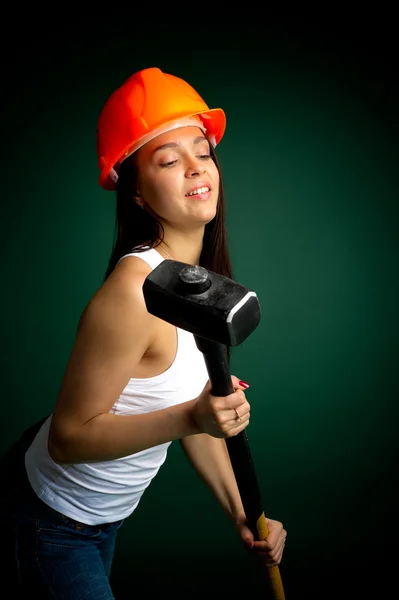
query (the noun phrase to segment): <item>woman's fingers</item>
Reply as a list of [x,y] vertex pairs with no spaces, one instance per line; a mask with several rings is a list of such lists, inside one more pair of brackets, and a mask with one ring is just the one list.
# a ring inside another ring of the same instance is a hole
[[220,406],[216,413],[216,419],[222,432],[227,436],[237,435],[241,431],[248,425],[250,416],[250,406],[242,390],[238,390],[223,399],[223,405]]
[[270,528],[267,540],[255,541],[253,549],[262,559],[266,566],[273,566],[278,564],[281,562],[285,546],[287,536],[287,532],[284,528],[281,522],[269,519],[266,519]]
[[232,409],[233,411],[232,413],[230,409],[228,411],[229,413],[229,417],[231,414],[230,420],[237,421],[235,422],[240,423],[245,420],[249,420],[250,412],[250,406],[248,402],[245,402],[240,404]]
[[208,423],[208,428],[213,429],[215,425],[219,432],[219,437],[228,437],[236,435],[248,425],[250,413],[250,406],[247,400],[244,392],[250,386],[235,376],[231,376],[232,384],[234,391],[226,396],[213,396],[210,386],[210,382],[208,382],[208,387],[204,388],[203,392],[206,396],[207,392],[211,394],[210,401],[210,407],[213,414],[213,425]]
[[244,381],[233,375],[231,375],[231,379],[233,387],[236,391],[236,389],[240,389],[244,390],[249,388],[250,387],[248,383]]
[[243,429],[248,425],[250,414],[250,406],[246,398],[244,391],[248,385],[243,382],[236,377],[232,376],[232,382],[235,386],[235,391],[226,398],[225,417],[228,421],[234,435]]
[[238,419],[243,417],[250,409],[250,405],[243,390],[237,388],[233,393],[226,397],[225,404],[225,410],[229,412],[229,417]]
[[250,417],[250,406],[242,390],[236,390],[229,398],[229,403],[233,404],[232,408],[226,408],[225,413],[228,425],[231,431],[231,435],[236,435],[246,427],[248,426]]

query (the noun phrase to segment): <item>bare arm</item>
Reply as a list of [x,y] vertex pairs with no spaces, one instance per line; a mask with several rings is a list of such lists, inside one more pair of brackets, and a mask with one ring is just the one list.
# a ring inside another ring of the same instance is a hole
[[225,439],[216,438],[202,433],[197,435],[193,435],[180,440],[183,449],[188,459],[200,477],[212,492],[226,514],[236,527],[245,548],[252,549],[266,566],[274,566],[281,562],[287,533],[281,522],[267,518],[269,534],[265,540],[256,540],[248,525],[226,444]]
[[245,514],[225,440],[213,437],[206,434],[202,433],[184,438],[180,440],[183,451],[191,464],[201,479],[215,496],[218,502],[227,516],[235,523],[240,519],[245,518]]
[[142,284],[149,271],[138,263],[144,262],[139,260],[119,267],[103,285],[87,306],[81,321],[55,406],[49,438],[49,453],[56,462],[91,462],[116,459],[165,442],[198,433],[198,427],[192,415],[195,399],[164,409],[139,415],[123,416],[110,414],[110,410],[132,376],[133,370],[139,363],[156,333],[156,318],[147,312],[142,291]]

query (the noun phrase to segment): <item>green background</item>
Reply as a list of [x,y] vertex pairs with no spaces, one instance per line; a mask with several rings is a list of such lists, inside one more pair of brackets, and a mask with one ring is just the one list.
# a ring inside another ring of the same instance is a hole
[[[226,188],[229,238],[235,279],[258,293],[262,314],[260,325],[232,355],[232,372],[252,385],[247,393],[253,415],[247,431],[267,516],[283,521],[288,533],[287,545],[280,569],[288,600],[360,597],[360,589],[374,597],[374,590],[393,581],[392,558],[397,543],[391,531],[397,513],[398,331],[398,160],[397,78],[388,38],[377,50],[370,38],[311,30],[304,34],[251,26],[204,31],[196,16],[188,29],[157,26],[107,33],[94,25],[71,28],[62,25],[19,31],[14,46],[3,51],[1,239],[3,260],[1,306],[2,354],[2,451],[24,428],[52,410],[82,309],[101,282],[111,250],[114,218],[114,195],[99,188],[95,148],[96,121],[107,96],[135,70],[155,65],[190,82],[211,106],[225,109],[228,130],[218,149]],[[113,577],[117,598],[133,598],[138,584],[151,596],[166,593],[179,597],[262,594],[264,586],[232,527],[186,462],[177,443],[170,447],[169,457],[133,515],[121,529]]]

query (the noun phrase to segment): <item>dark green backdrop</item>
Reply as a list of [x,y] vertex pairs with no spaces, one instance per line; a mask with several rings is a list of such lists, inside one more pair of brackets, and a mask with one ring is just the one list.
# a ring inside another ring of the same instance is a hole
[[[51,411],[73,341],[80,312],[100,284],[111,251],[115,197],[99,188],[95,149],[96,119],[107,96],[135,70],[153,65],[188,80],[212,107],[223,107],[227,116],[227,132],[218,149],[227,193],[229,239],[236,280],[258,292],[262,313],[260,325],[242,346],[233,350],[232,372],[252,385],[247,394],[252,407],[252,421],[247,431],[262,492],[266,515],[283,521],[289,535],[281,570],[288,600],[360,597],[360,591],[394,580],[391,561],[397,542],[390,532],[396,514],[398,391],[398,324],[397,89],[395,65],[387,43],[376,51],[369,39],[327,35],[261,34],[249,28],[206,37],[194,26],[184,34],[157,26],[140,34],[106,36],[95,27],[78,30],[33,28],[3,54],[1,235],[2,251],[2,451],[30,423]],[[235,593],[261,594],[262,586],[228,521],[185,461],[177,443],[171,446],[169,459],[120,534],[113,579],[120,598],[132,598],[137,581],[151,592],[194,597],[194,591],[212,598]],[[342,589],[342,576],[348,577],[348,587]]]

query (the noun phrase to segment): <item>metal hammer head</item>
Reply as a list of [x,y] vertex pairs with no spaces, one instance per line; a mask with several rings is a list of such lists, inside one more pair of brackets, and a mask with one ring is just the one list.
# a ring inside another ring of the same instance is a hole
[[164,260],[148,275],[143,285],[143,292],[148,312],[168,322],[197,336],[229,346],[241,344],[257,326],[260,320],[260,307],[256,293],[226,277],[200,267],[173,260]]

